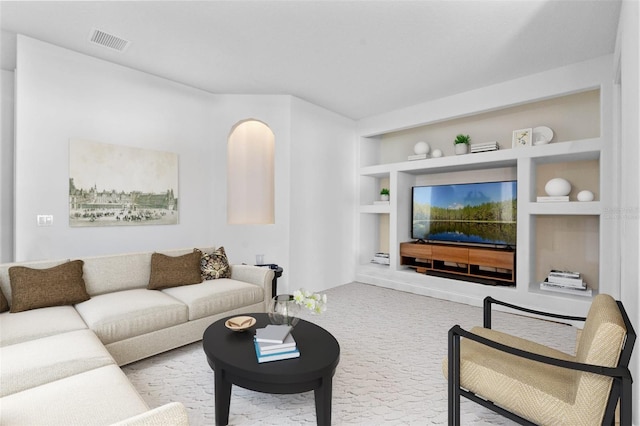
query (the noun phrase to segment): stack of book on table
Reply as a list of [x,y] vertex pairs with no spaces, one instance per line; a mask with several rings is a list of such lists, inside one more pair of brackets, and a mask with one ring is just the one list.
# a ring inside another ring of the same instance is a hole
[[543,290],[583,296],[592,296],[592,290],[587,287],[579,272],[552,270],[551,269],[546,280],[540,284],[540,288]]
[[292,327],[288,325],[276,325],[270,324],[263,328],[257,329],[254,339],[255,349],[258,363],[295,358],[299,357],[300,353],[293,337],[290,333]]

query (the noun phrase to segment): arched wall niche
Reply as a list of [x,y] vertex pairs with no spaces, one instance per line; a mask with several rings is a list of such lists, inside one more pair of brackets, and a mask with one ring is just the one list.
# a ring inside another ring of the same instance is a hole
[[227,146],[227,224],[275,224],[275,160],[275,135],[268,125],[260,120],[252,119],[248,119],[237,122],[232,128],[228,137]]

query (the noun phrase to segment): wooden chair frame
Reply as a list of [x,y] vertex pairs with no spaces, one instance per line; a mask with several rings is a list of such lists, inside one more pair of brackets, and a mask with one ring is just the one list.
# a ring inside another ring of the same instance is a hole
[[[603,418],[602,425],[614,425],[616,406],[620,401],[620,425],[625,426],[632,424],[632,377],[628,367],[635,342],[636,335],[622,302],[616,301],[624,321],[627,333],[617,367],[605,367],[596,365],[580,363],[544,356],[501,344],[465,330],[458,325],[453,326],[448,333],[448,425],[460,425],[460,397],[463,396],[520,424],[527,425],[535,425],[528,420],[499,406],[494,403],[460,387],[460,337],[468,338],[486,346],[520,357],[560,367],[602,375],[613,378],[613,383]],[[491,322],[492,304],[501,305],[516,310],[547,317],[575,321],[586,321],[585,317],[568,316],[538,311],[503,302],[487,296],[484,300],[483,312],[484,316],[484,328],[491,328]]]

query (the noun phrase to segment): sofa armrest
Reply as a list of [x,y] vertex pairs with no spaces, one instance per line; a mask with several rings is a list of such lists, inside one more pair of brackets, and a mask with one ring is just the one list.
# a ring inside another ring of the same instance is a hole
[[265,302],[270,301],[272,292],[272,282],[275,275],[274,271],[268,268],[242,264],[231,265],[231,279],[242,281],[262,287],[265,293]]
[[112,426],[188,426],[189,424],[187,412],[185,406],[179,402],[172,402],[154,409],[113,424]]

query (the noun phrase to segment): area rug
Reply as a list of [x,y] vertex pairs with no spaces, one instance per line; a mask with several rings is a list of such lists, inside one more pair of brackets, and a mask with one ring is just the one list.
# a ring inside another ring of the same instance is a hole
[[[442,360],[447,356],[447,331],[456,323],[465,328],[482,324],[482,308],[359,283],[351,283],[327,290],[328,310],[321,316],[303,312],[302,317],[323,327],[335,336],[341,347],[341,357],[333,382],[332,420],[334,425],[422,425],[447,423],[447,384],[442,373]],[[194,425],[215,425],[213,373],[208,365],[199,342],[123,367],[124,372],[151,408],[173,401],[180,401],[187,407],[190,423]],[[316,425],[314,397],[313,392],[291,395],[273,395],[246,390],[233,385],[231,398],[229,425]],[[493,321],[493,328],[531,339],[563,351],[574,353],[575,327],[496,311]],[[461,420],[464,425],[515,424],[489,410],[462,398]]]

